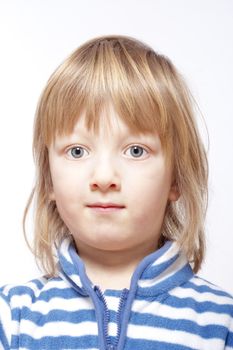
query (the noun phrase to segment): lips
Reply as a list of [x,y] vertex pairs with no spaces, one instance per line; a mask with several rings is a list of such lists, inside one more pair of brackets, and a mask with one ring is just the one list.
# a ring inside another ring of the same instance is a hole
[[113,203],[106,203],[99,202],[95,203],[87,205],[87,207],[94,208],[116,208],[120,209],[124,208],[124,206],[119,204]]

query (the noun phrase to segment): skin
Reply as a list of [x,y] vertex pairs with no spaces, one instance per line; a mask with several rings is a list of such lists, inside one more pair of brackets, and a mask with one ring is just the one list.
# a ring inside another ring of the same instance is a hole
[[[111,107],[110,113],[103,112],[100,130],[97,134],[86,129],[83,114],[79,119],[70,135],[57,137],[54,142],[49,148],[49,159],[53,188],[50,195],[51,200],[55,200],[59,212],[74,238],[78,252],[85,264],[87,273],[92,282],[100,286],[103,290],[107,288],[116,289],[128,288],[133,271],[142,258],[156,250],[157,248],[166,207],[168,201],[174,201],[178,199],[178,193],[172,183],[172,169],[167,163],[157,133],[133,134]],[[120,204],[123,208],[109,211],[91,208],[86,206],[98,202],[108,202]]]

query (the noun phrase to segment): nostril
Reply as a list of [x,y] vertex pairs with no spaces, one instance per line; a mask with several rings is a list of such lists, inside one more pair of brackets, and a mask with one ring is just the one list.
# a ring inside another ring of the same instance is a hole
[[95,182],[90,184],[90,188],[93,190],[97,190],[98,189],[104,191],[111,189],[120,189],[120,184],[114,183],[106,183],[100,182],[102,183],[98,182],[100,183]]

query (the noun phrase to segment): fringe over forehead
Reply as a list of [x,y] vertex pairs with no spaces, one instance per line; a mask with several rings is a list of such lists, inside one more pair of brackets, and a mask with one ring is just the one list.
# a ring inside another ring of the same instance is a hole
[[121,119],[135,132],[148,132],[158,131],[163,145],[168,145],[174,127],[172,122],[180,112],[182,104],[182,97],[181,90],[185,91],[176,76],[178,74],[170,61],[165,57],[154,52],[150,47],[135,39],[123,36],[106,36],[90,40],[81,46],[59,66],[50,78],[39,102],[35,124],[35,135],[40,135],[40,142],[37,137],[34,144],[34,149],[38,149],[38,143],[48,146],[53,142],[56,135],[69,134],[83,111],[85,112],[85,120],[87,128],[93,128],[97,131],[100,124],[100,114],[110,103]]

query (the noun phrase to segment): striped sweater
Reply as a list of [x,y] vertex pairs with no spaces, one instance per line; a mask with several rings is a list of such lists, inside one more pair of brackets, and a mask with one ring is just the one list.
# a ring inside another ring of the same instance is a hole
[[50,349],[83,349],[94,350],[98,349],[109,350],[149,350],[153,349],[166,350],[212,350],[233,349],[233,298],[222,290],[206,281],[194,275],[190,266],[175,242],[168,242],[160,249],[144,258],[137,267],[132,277],[130,289],[116,290],[107,290],[103,293],[98,286],[92,285],[85,272],[85,268],[70,239],[65,239],[59,248],[59,259],[60,273],[58,277],[48,279],[44,277],[33,280],[25,284],[16,286],[10,285],[0,288],[0,349]]

